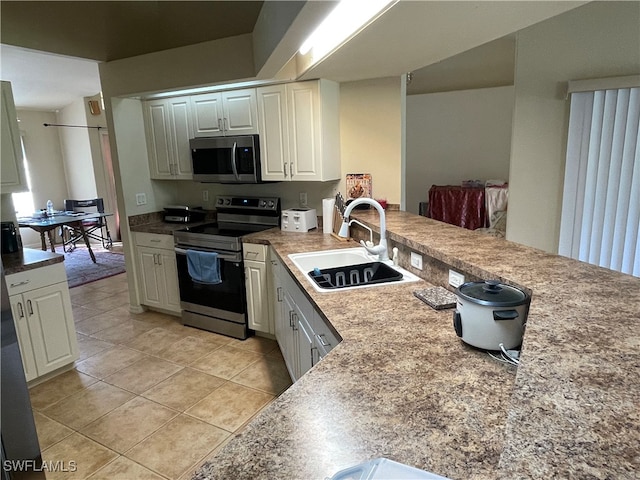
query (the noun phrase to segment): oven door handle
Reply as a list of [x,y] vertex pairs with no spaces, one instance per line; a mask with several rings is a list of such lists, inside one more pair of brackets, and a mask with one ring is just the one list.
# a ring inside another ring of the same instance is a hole
[[[236,253],[231,253],[231,254],[216,252],[218,254],[218,258],[229,261],[236,262],[240,262],[242,259],[242,255],[240,252]],[[181,254],[186,255],[187,250],[179,247],[174,248],[176,254]],[[194,250],[204,252],[212,252],[212,250],[203,249],[197,248],[189,248],[190,250]]]
[[239,180],[239,176],[238,173],[236,160],[237,160],[236,156],[237,154],[237,142],[234,142],[232,149],[232,169],[236,180]]

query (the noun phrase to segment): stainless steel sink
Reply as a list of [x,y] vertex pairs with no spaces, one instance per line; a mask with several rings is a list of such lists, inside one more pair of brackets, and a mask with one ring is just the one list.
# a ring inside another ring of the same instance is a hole
[[359,288],[367,288],[384,286],[389,283],[401,283],[414,282],[420,280],[417,276],[397,266],[393,266],[391,261],[377,262],[377,255],[371,255],[362,247],[354,248],[301,253],[288,255],[297,268],[301,271],[316,290],[322,292],[333,292]]

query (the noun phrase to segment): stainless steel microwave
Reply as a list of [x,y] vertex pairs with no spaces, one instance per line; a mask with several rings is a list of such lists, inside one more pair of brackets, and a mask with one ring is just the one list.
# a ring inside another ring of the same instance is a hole
[[262,183],[261,176],[259,141],[259,135],[246,135],[242,136],[212,137],[205,137],[190,139],[190,144],[193,172],[193,180],[206,183]]

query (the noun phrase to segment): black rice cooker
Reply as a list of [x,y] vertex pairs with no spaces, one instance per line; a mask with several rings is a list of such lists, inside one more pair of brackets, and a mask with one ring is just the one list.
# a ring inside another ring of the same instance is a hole
[[467,282],[456,289],[457,302],[453,320],[455,330],[458,336],[466,343],[475,347],[488,350],[501,350],[500,343],[506,349],[513,349],[521,345],[531,298],[527,293],[515,287],[503,284],[495,280],[489,280],[478,282]]

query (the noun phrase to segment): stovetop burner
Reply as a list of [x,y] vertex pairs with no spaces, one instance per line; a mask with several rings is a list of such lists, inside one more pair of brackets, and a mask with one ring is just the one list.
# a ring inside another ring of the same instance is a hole
[[233,228],[225,225],[221,226],[216,223],[212,223],[201,225],[183,228],[179,231],[188,232],[195,234],[212,235],[231,237],[241,237],[250,233],[261,231],[272,228],[274,226],[256,225],[250,225],[252,224],[234,226]]

